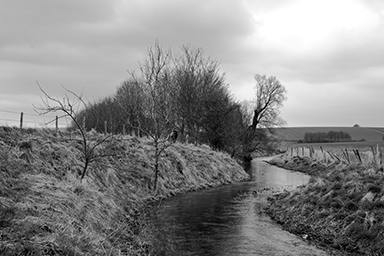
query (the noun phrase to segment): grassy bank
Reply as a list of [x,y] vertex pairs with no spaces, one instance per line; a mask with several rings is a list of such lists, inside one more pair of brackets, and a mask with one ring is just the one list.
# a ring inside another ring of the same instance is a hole
[[[148,255],[151,251],[151,246],[146,238],[144,225],[140,217],[142,211],[154,200],[176,194],[244,179],[248,176],[239,165],[226,154],[212,151],[208,148],[176,143],[172,145],[165,151],[161,161],[158,189],[155,195],[151,189],[154,177],[153,166],[153,148],[150,140],[127,136],[115,138],[99,145],[95,153],[100,156],[90,165],[84,180],[80,181],[79,176],[82,170],[81,145],[78,136],[71,134],[56,135],[49,131],[24,130],[5,128],[0,129],[0,255]],[[102,140],[104,135],[89,133],[91,143]]]
[[267,210],[271,217],[279,223],[286,229],[322,246],[340,250],[340,254],[353,255],[384,255],[384,246],[382,242],[384,238],[384,174],[382,170],[376,171],[368,166],[334,164],[329,167],[308,158],[295,157],[291,158],[277,157],[270,162],[284,168],[304,172],[312,175],[309,183],[292,192],[284,193],[270,198],[270,205]]

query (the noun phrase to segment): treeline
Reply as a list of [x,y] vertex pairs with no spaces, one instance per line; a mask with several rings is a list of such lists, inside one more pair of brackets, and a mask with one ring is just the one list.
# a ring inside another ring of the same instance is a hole
[[185,46],[181,48],[181,53],[174,57],[170,51],[165,51],[157,43],[154,48],[150,49],[148,58],[140,66],[140,77],[133,72],[130,73],[130,78],[120,84],[114,95],[95,101],[77,115],[77,119],[82,122],[87,130],[94,129],[99,132],[105,132],[117,134],[125,133],[140,136],[161,136],[165,137],[175,129],[178,133],[178,140],[183,142],[207,144],[218,150],[223,150],[233,153],[242,142],[242,136],[248,125],[241,104],[235,101],[229,92],[225,79],[225,75],[220,73],[218,61],[205,57],[202,49]]
[[278,119],[278,109],[285,98],[285,89],[275,77],[255,76],[257,82],[256,87],[260,87],[256,95],[259,103],[239,102],[234,99],[230,93],[225,78],[225,74],[220,72],[219,63],[215,60],[205,57],[202,49],[188,46],[183,46],[178,54],[174,54],[169,50],[164,50],[156,40],[154,47],[148,48],[148,56],[140,63],[137,72],[129,71],[129,78],[121,83],[114,94],[96,101],[90,104],[76,115],[76,121],[83,126],[85,130],[94,129],[99,132],[106,132],[116,134],[124,133],[151,137],[160,148],[162,140],[174,130],[178,133],[178,141],[182,142],[206,144],[217,150],[227,151],[233,156],[244,156],[255,150],[271,150],[274,143],[273,137],[269,134],[268,129],[257,129],[263,125],[276,124]]
[[308,132],[304,134],[304,137],[303,142],[306,143],[313,143],[332,142],[340,142],[351,141],[352,139],[349,133],[342,131],[330,131],[327,133],[323,132],[311,133]]

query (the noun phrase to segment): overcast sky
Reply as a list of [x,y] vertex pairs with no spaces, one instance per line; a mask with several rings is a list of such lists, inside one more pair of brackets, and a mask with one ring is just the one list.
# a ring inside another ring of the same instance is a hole
[[50,121],[50,116],[44,119],[30,115],[34,113],[32,104],[39,105],[41,101],[36,79],[50,95],[62,97],[64,92],[60,84],[78,93],[83,92],[89,100],[98,99],[114,93],[117,86],[129,76],[127,70],[133,70],[146,55],[148,47],[154,44],[156,37],[163,46],[177,52],[181,45],[190,45],[203,48],[206,56],[211,56],[220,62],[221,72],[226,73],[226,81],[237,100],[252,99],[254,92],[254,74],[263,74],[277,77],[287,90],[287,100],[281,110],[281,117],[286,120],[288,126],[352,126],[357,123],[363,126],[384,126],[384,4],[382,0],[173,0],[69,0],[62,1],[42,0],[27,1],[22,0],[0,0],[0,125],[14,125],[19,118],[18,112],[26,112],[25,121],[40,123]]

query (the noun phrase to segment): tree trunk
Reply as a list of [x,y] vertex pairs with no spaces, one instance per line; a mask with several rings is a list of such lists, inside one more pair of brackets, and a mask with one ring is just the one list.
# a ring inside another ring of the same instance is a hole
[[252,122],[251,128],[253,131],[257,129],[256,128],[259,122],[258,117],[259,119],[259,115],[260,113],[258,109],[255,109],[254,112],[254,116]]
[[155,193],[157,189],[158,178],[159,168],[159,156],[160,158],[159,154],[158,143],[157,141],[153,142],[155,143],[155,171],[154,169],[155,173],[154,188]]
[[159,168],[158,167],[158,157],[156,157],[155,162],[155,174],[154,187],[154,191],[158,190],[157,189],[158,177]]

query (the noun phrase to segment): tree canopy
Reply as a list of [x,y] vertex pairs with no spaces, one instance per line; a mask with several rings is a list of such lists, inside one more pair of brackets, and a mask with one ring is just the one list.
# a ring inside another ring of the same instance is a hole
[[173,129],[178,131],[178,141],[190,143],[205,143],[217,150],[228,151],[231,155],[239,157],[258,149],[264,150],[271,147],[271,141],[275,141],[268,128],[279,126],[284,123],[279,116],[279,109],[283,103],[286,91],[283,85],[274,77],[255,74],[255,100],[247,102],[237,102],[230,93],[224,74],[219,70],[219,62],[205,55],[203,49],[190,46],[182,46],[177,53],[162,48],[157,40],[153,47],[148,48],[148,56],[139,64],[138,71],[129,71],[130,77],[121,83],[115,94],[95,102],[77,114],[77,120],[85,125],[87,129],[95,129],[100,132],[133,134],[137,136],[149,136],[157,143],[162,142]]

